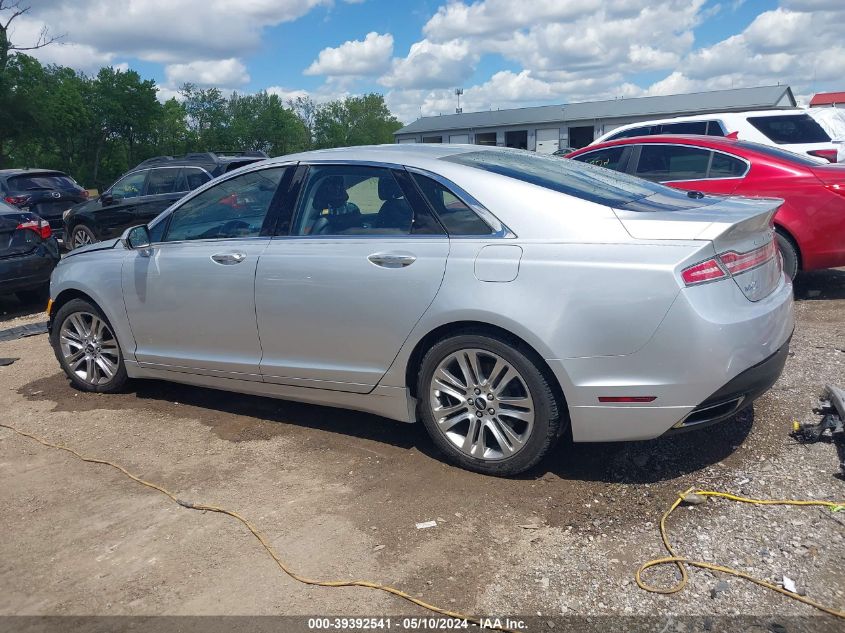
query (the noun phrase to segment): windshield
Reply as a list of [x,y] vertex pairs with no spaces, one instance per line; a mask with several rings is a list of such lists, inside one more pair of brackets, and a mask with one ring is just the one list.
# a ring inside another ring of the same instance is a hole
[[600,167],[572,160],[561,160],[529,152],[500,150],[488,150],[451,155],[441,159],[495,173],[596,203],[616,207],[660,193],[671,198],[686,198],[686,194],[662,185]]
[[772,115],[748,117],[749,123],[774,142],[778,144],[795,144],[831,142],[830,138],[824,130],[813,118],[806,114],[796,115]]
[[43,173],[39,174],[24,174],[8,178],[8,186],[10,190],[22,191],[44,189],[75,189],[77,186],[71,178],[61,173]]

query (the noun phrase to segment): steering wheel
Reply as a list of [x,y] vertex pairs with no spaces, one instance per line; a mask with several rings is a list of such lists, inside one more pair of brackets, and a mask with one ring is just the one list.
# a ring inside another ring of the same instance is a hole
[[249,230],[250,224],[241,220],[236,219],[228,221],[219,228],[218,237],[230,237],[237,236],[238,232],[245,230]]

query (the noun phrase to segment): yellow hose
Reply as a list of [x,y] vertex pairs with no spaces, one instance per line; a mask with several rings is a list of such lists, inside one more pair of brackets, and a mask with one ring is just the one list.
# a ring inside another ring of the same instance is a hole
[[[53,443],[37,436],[21,430],[12,425],[0,423],[0,427],[6,428],[20,435],[33,440],[45,446],[67,452],[86,462],[110,466],[134,481],[142,485],[157,491],[166,496],[179,505],[189,509],[220,513],[231,517],[241,522],[255,537],[275,562],[281,571],[294,580],[307,585],[326,587],[362,587],[386,592],[433,612],[448,617],[458,619],[480,626],[480,619],[433,605],[391,586],[365,580],[319,580],[305,577],[291,570],[255,525],[237,512],[216,506],[184,501],[162,486],[145,480],[133,474],[120,465],[107,460],[82,455],[75,450],[64,445]],[[487,626],[490,630],[512,631],[510,629]]]
[[[702,561],[695,561],[677,555],[669,540],[666,528],[666,521],[688,495],[693,494],[704,497],[718,497],[738,502],[762,505],[813,506],[827,507],[834,511],[840,510],[845,503],[814,500],[776,500],[747,498],[719,491],[697,490],[690,488],[680,494],[678,498],[663,515],[660,521],[660,532],[663,543],[670,556],[647,561],[636,571],[635,578],[637,585],[642,589],[653,593],[670,594],[682,591],[688,583],[688,574],[685,566],[691,566],[732,575],[766,588],[813,607],[832,616],[845,619],[845,611],[835,609],[821,604],[811,599],[735,569]],[[656,587],[643,581],[641,575],[646,569],[665,564],[675,564],[682,578],[674,585],[667,588]]]

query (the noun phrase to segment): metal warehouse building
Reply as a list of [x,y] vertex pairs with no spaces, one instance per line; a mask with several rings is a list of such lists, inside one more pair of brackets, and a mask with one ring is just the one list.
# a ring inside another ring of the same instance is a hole
[[502,146],[533,150],[543,153],[551,153],[562,147],[580,148],[587,145],[597,137],[614,128],[625,124],[654,119],[719,112],[788,108],[796,108],[796,101],[789,86],[766,86],[684,94],[624,99],[443,115],[421,118],[395,132],[395,142],[448,143],[465,143]]

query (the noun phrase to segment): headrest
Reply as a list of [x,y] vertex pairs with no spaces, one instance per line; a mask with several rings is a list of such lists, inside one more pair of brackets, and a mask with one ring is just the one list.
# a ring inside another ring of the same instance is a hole
[[342,176],[328,176],[320,184],[314,196],[312,204],[313,208],[320,210],[333,207],[337,207],[348,201],[348,195],[345,188],[344,181]]
[[389,175],[380,177],[378,181],[378,196],[380,200],[385,201],[400,198],[404,195],[401,189],[392,176]]

